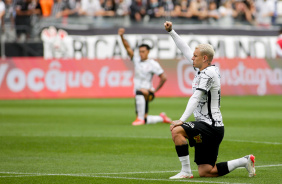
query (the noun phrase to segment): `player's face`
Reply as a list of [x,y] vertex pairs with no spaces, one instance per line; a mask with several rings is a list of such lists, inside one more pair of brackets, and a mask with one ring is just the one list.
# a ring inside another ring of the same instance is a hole
[[204,58],[201,54],[200,50],[197,48],[195,50],[192,58],[193,62],[193,67],[198,68],[201,70],[203,62],[204,62]]
[[142,62],[143,60],[147,60],[148,59],[149,49],[148,51],[146,47],[140,47],[139,50],[139,54],[141,58]]

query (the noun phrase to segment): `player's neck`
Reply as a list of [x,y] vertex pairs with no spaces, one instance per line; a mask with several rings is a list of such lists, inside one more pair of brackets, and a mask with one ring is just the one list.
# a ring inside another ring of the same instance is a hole
[[143,60],[141,58],[141,62],[144,62],[148,60],[148,58],[147,58]]
[[212,66],[211,63],[204,63],[200,69],[199,67],[199,71],[201,71],[207,68],[208,67]]
[[207,68],[208,67],[212,65],[208,65],[206,66],[205,66],[201,68],[199,68],[199,71],[201,71]]

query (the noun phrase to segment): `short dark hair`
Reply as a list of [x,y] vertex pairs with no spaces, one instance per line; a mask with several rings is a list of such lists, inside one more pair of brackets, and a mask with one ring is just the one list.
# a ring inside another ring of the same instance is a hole
[[151,49],[149,45],[147,44],[143,44],[139,45],[139,48],[144,47],[146,47],[147,50],[150,50]]

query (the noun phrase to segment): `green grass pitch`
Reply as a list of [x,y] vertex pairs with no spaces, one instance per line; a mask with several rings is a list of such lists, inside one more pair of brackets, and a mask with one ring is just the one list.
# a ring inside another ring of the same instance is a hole
[[[257,175],[253,178],[249,178],[246,169],[238,169],[225,176],[217,178],[200,178],[197,172],[197,165],[193,162],[194,156],[194,150],[190,148],[191,167],[194,175],[194,179],[172,180],[167,179],[179,171],[181,167],[170,136],[169,125],[165,124],[146,125],[135,127],[130,124],[135,118],[134,99],[75,99],[53,100],[18,100],[0,101],[0,184],[12,184],[65,183],[70,184],[75,183],[136,184],[151,183],[162,184],[190,182],[197,183],[263,184],[268,183],[273,184],[282,183],[282,96],[255,96],[237,97],[223,96],[221,102],[221,109],[225,126],[225,136],[219,151],[218,162],[230,160],[254,153],[256,157],[256,170]],[[156,115],[163,111],[173,119],[179,119],[185,109],[188,98],[156,98],[150,105],[150,115]],[[192,116],[189,120],[193,120]]]

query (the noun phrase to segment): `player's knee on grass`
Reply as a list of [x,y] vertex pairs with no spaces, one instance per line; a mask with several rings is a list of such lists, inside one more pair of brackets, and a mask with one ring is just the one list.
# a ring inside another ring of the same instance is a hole
[[203,171],[198,171],[200,177],[208,177],[208,175],[206,174],[209,174]]
[[210,170],[204,169],[202,169],[198,168],[198,172],[200,177],[208,177],[210,173]]
[[198,172],[200,177],[217,177],[218,175],[217,168],[211,165],[207,164],[200,164],[202,165],[198,165]]

